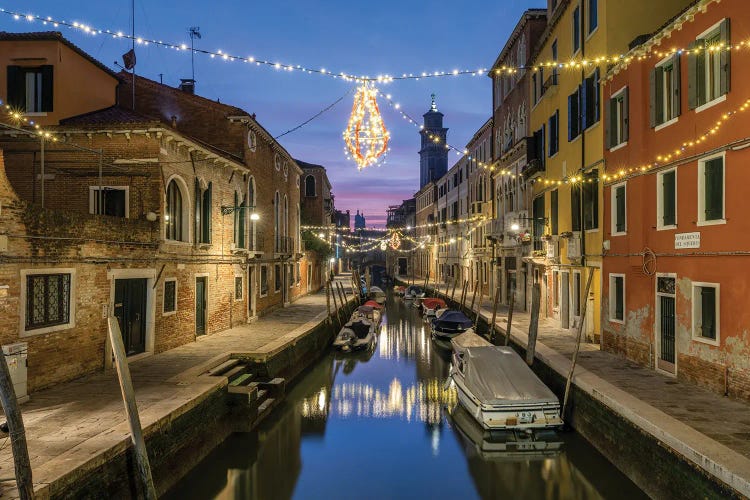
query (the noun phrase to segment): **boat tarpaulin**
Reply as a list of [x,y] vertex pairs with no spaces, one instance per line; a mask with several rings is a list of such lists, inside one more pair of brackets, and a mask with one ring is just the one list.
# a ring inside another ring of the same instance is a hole
[[467,389],[473,393],[483,404],[495,405],[512,404],[516,402],[533,403],[547,403],[559,405],[559,401],[552,391],[537,377],[521,358],[512,348],[501,346],[481,346],[462,349],[463,376]]
[[378,303],[372,300],[368,300],[362,305],[364,306],[368,306],[373,308],[374,309],[383,309],[384,306],[382,304],[378,304]]
[[385,292],[380,288],[376,286],[372,286],[370,289],[370,293],[373,295],[385,295]]
[[439,298],[427,298],[422,300],[423,307],[430,309],[434,309],[445,308],[446,304],[444,300]]
[[463,312],[450,310],[445,312],[437,318],[432,321],[433,327],[442,331],[463,331],[473,326],[473,322]]

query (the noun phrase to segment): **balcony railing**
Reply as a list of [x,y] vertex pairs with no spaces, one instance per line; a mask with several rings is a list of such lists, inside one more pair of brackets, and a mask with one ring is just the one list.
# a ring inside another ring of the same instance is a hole
[[296,251],[294,243],[295,243],[294,238],[290,237],[280,236],[276,238],[275,245],[275,253],[284,254],[291,254]]

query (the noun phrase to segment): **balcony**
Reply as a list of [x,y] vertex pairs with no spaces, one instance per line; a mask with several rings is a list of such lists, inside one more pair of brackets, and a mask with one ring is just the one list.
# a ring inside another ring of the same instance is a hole
[[545,81],[542,86],[542,95],[546,94],[550,89],[556,90],[558,83],[558,75],[555,71],[554,73],[548,77]]
[[275,253],[280,254],[291,254],[295,253],[296,249],[294,243],[295,243],[294,238],[290,237],[280,236],[276,238],[275,245]]

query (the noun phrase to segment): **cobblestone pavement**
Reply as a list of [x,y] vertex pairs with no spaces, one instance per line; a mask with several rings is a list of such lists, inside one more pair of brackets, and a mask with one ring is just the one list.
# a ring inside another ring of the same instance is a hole
[[[142,424],[144,428],[205,394],[223,381],[221,377],[197,377],[214,363],[218,364],[231,353],[256,353],[278,349],[296,337],[326,317],[326,293],[322,292],[300,298],[288,307],[276,310],[254,322],[201,338],[197,341],[132,362],[130,367]],[[21,406],[25,427],[36,492],[58,477],[122,442],[129,434],[120,388],[114,370],[91,375],[32,394],[29,402]],[[0,439],[0,478],[14,478],[14,470],[10,444],[7,439]],[[5,482],[0,497],[13,496],[12,483]],[[349,275],[338,277],[349,293]]]

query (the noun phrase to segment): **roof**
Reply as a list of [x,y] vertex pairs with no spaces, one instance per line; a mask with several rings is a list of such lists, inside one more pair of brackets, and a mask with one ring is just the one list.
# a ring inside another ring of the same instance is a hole
[[65,45],[78,54],[105,72],[113,78],[118,79],[118,75],[109,68],[93,57],[71,42],[63,37],[62,33],[57,31],[35,32],[14,33],[2,31],[0,34],[0,42],[9,41],[53,41],[61,43]]
[[116,105],[110,107],[67,118],[60,121],[60,125],[65,126],[73,125],[86,127],[89,126],[114,125],[153,123],[160,123],[158,119],[151,118],[131,110]]
[[296,159],[293,160],[303,169],[321,169],[325,170],[324,166],[318,164],[314,164],[303,161]]
[[[496,68],[505,59],[516,40],[523,30],[529,19],[547,18],[547,8],[533,8],[531,9],[527,9],[522,15],[511,34],[508,38],[503,48],[493,64],[492,69]],[[518,61],[517,65],[525,65],[527,61]],[[492,78],[492,72],[488,71],[487,75]]]

